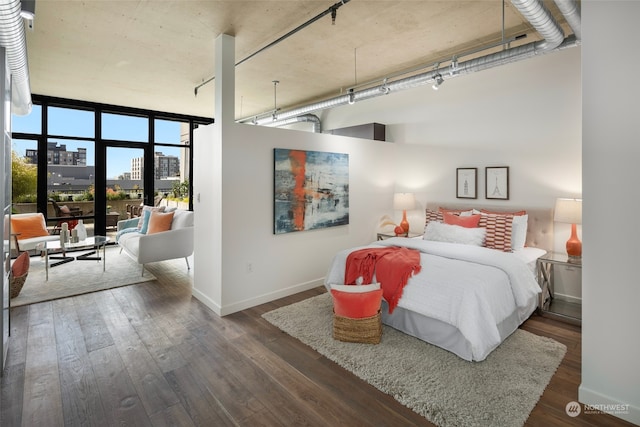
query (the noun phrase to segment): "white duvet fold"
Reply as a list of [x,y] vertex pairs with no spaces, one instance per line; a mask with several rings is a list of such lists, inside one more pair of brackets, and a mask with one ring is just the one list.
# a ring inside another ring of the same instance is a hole
[[516,312],[520,323],[530,314],[531,302],[541,290],[526,263],[512,254],[475,246],[402,238],[391,238],[368,246],[348,249],[336,255],[325,279],[325,284],[343,284],[346,258],[350,252],[367,247],[398,246],[419,250],[421,254],[422,271],[410,279],[397,306],[444,322],[456,327],[471,344],[474,360],[483,360],[501,341],[498,324]]

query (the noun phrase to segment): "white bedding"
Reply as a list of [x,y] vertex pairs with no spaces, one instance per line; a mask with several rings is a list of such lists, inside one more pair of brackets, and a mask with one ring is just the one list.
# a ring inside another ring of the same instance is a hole
[[[472,360],[481,361],[501,343],[498,325],[509,316],[515,315],[521,324],[533,311],[540,289],[526,261],[524,256],[475,246],[402,238],[391,238],[365,247],[402,246],[419,250],[421,254],[422,271],[409,280],[397,306],[443,322],[458,329],[471,346]],[[325,279],[327,285],[344,283],[345,262],[349,253],[365,246],[342,251],[336,255]]]

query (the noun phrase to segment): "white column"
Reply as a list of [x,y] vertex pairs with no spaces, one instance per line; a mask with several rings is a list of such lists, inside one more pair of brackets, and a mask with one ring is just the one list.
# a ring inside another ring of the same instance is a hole
[[215,124],[208,126],[202,126],[194,131],[194,234],[194,278],[193,295],[215,312],[220,315],[224,306],[222,281],[224,265],[222,261],[223,253],[223,182],[224,178],[223,163],[225,133],[235,125],[235,109],[234,105],[235,89],[235,39],[231,36],[222,33],[215,41]]

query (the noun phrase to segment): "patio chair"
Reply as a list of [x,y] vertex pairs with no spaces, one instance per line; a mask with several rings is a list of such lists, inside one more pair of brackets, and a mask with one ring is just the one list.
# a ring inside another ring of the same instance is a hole
[[68,223],[68,229],[71,230],[77,225],[78,221],[75,217],[82,216],[82,212],[80,208],[74,207],[69,208],[66,205],[60,206],[52,199],[47,200],[52,203],[55,213],[55,219],[59,219],[52,231],[52,234],[59,234],[63,223]]

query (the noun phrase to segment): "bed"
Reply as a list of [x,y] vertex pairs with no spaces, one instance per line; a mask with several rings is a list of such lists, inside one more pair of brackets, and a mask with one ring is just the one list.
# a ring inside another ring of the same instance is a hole
[[[414,238],[396,237],[364,246],[341,251],[334,257],[325,279],[327,290],[333,284],[343,284],[347,257],[351,253],[359,249],[394,247],[404,247],[420,252],[421,271],[409,279],[397,304],[390,313],[388,304],[383,299],[382,316],[383,323],[408,334],[445,349],[468,361],[482,361],[527,319],[537,307],[540,290],[535,277],[536,259],[552,247],[552,211],[548,209],[526,209],[526,233],[522,245],[514,250],[500,250],[459,242],[425,240],[422,236]],[[442,223],[434,214],[442,211],[440,204],[429,204],[427,208],[427,224],[425,229],[429,238],[433,238],[433,229],[445,227],[434,223]],[[464,216],[470,212],[465,207],[447,205],[444,211]],[[500,217],[507,210],[493,207],[482,207],[485,212]],[[512,216],[506,216],[510,224]]]

